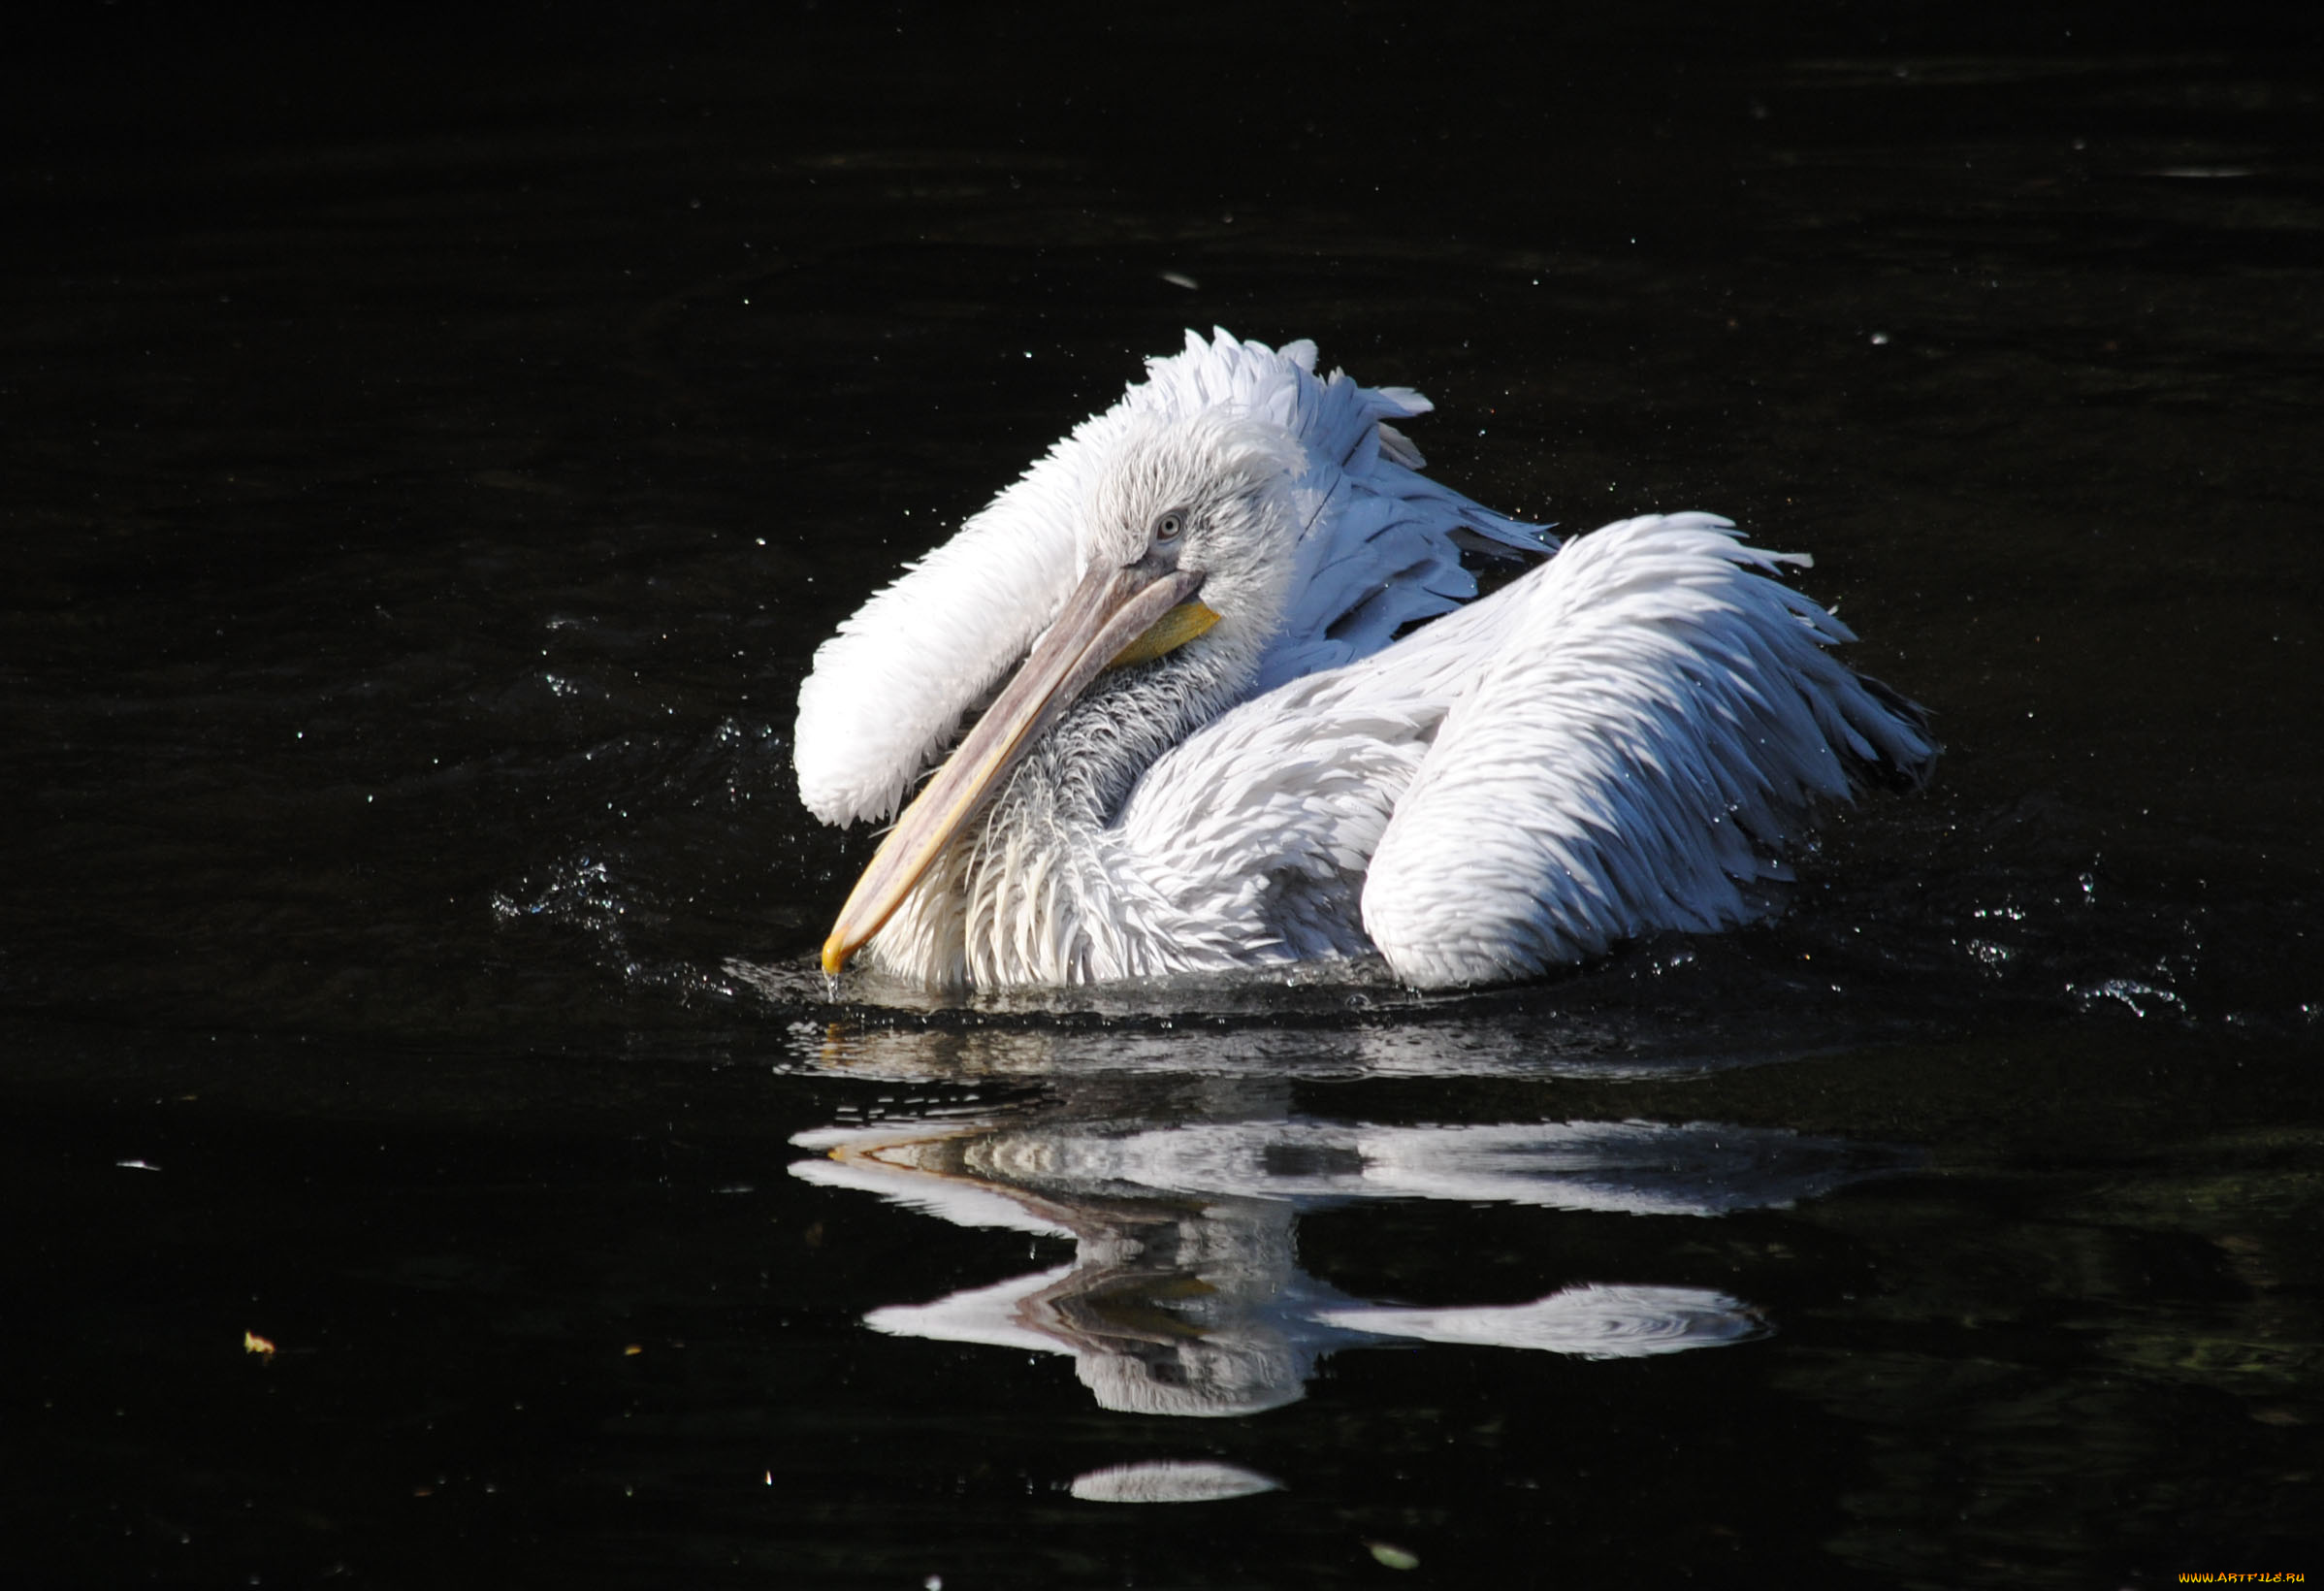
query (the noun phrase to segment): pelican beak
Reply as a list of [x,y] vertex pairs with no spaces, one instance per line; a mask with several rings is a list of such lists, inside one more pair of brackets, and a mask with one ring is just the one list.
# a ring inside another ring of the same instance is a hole
[[853,890],[822,950],[824,973],[837,975],[852,955],[882,928],[947,845],[997,789],[1027,747],[1107,666],[1156,657],[1206,631],[1216,616],[1192,601],[1203,575],[1162,566],[1150,556],[1127,567],[1092,567],[1067,601],[1059,616],[986,712],[893,826]]

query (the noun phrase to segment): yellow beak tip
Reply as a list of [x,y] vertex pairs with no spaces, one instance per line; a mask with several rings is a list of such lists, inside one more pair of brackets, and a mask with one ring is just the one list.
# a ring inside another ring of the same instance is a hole
[[845,943],[841,936],[835,934],[825,941],[821,954],[821,964],[825,976],[837,976],[843,968],[853,952],[853,947]]

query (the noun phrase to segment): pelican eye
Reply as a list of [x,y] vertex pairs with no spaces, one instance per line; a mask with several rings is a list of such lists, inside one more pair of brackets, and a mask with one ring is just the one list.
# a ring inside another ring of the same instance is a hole
[[1181,536],[1185,527],[1185,514],[1183,510],[1174,509],[1164,513],[1155,521],[1153,529],[1153,539],[1157,544],[1175,541]]

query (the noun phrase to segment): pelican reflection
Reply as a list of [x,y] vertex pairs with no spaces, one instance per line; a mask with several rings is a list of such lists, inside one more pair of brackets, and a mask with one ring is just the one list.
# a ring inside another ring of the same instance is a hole
[[1108,1410],[1184,1415],[1249,1415],[1298,1400],[1320,1358],[1342,1347],[1387,1343],[1436,1343],[1550,1351],[1588,1359],[1633,1358],[1743,1343],[1770,1329],[1751,1305],[1723,1292],[1632,1277],[1579,1279],[1529,1303],[1411,1305],[1353,1297],[1307,1273],[1297,1260],[1296,1224],[1303,1212],[1373,1200],[1450,1200],[1566,1211],[1705,1217],[1791,1203],[1897,1165],[1893,1153],[1783,1131],[1696,1122],[1593,1121],[1392,1125],[1295,1118],[1281,1085],[1213,1080],[1134,1091],[1120,1079],[1066,1082],[1034,1113],[971,1120],[925,1117],[810,1130],[792,1141],[821,1153],[791,1169],[809,1183],[867,1191],[962,1226],[1003,1227],[1071,1239],[1075,1252],[1065,1264],[924,1302],[874,1309],[866,1323],[892,1334],[1073,1355],[1077,1376]]

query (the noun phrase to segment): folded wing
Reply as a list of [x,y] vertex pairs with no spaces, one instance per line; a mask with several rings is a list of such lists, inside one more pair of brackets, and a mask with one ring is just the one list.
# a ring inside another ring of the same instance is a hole
[[1446,708],[1426,757],[1395,799],[1363,885],[1364,929],[1402,978],[1426,988],[1516,978],[1601,953],[1620,940],[1659,930],[1712,931],[1755,915],[1743,884],[1785,874],[1779,849],[1814,803],[1848,797],[1858,777],[1881,768],[1917,780],[1936,751],[1913,708],[1854,674],[1827,650],[1855,637],[1831,613],[1769,576],[1801,558],[1750,548],[1713,515],[1634,518],[1573,541],[1546,567],[1446,623],[1469,628],[1493,620],[1494,655]]

